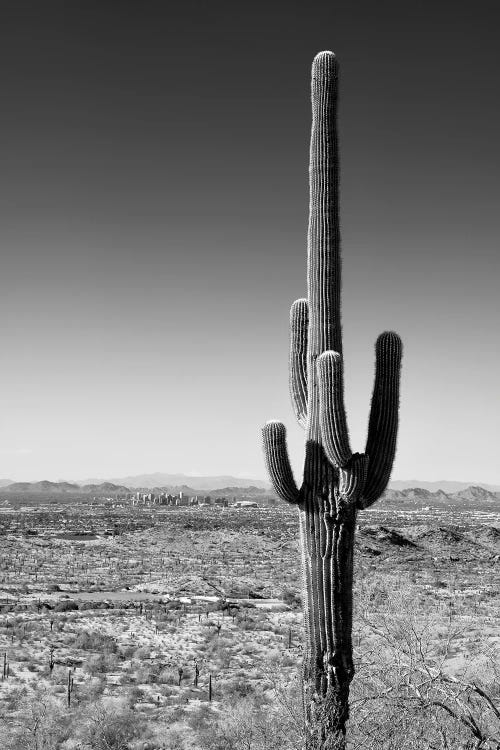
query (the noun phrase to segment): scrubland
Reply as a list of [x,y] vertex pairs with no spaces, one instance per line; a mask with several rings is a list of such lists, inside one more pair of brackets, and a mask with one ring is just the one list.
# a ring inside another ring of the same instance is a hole
[[[301,745],[300,665],[302,652],[300,584],[297,521],[294,509],[283,507],[240,509],[225,508],[113,509],[74,505],[64,509],[37,508],[1,513],[0,594],[0,740],[2,748],[45,750],[168,748],[179,750],[251,750],[298,749]],[[500,549],[500,517],[492,513],[399,512],[388,508],[368,511],[360,517],[356,552],[354,645],[357,671],[352,687],[349,748],[500,748],[500,603],[498,592]]]

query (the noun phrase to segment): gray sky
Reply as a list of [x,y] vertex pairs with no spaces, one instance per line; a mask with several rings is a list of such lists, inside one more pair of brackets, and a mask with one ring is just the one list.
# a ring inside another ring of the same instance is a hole
[[264,476],[259,429],[269,417],[287,422],[293,463],[300,470],[303,434],[293,419],[288,396],[288,311],[292,300],[305,294],[305,239],[307,229],[310,65],[316,51],[333,48],[341,62],[340,140],[343,303],[347,399],[353,449],[363,450],[373,374],[373,343],[380,330],[397,329],[405,344],[400,438],[393,478],[446,479],[500,483],[498,299],[500,216],[498,4],[494,3],[304,2],[92,2],[2,3],[0,59],[0,250],[1,373],[0,476],[18,479],[106,477],[152,471]]

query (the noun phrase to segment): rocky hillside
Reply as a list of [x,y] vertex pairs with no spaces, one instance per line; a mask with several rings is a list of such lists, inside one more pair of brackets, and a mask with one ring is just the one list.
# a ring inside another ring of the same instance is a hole
[[37,482],[17,482],[9,484],[1,489],[2,494],[6,493],[19,494],[23,493],[57,494],[76,494],[80,495],[85,494],[100,495],[123,493],[130,493],[129,488],[108,482],[103,483],[98,485],[92,484],[80,486],[78,484],[67,482],[53,482],[45,480]]
[[401,490],[387,489],[376,507],[393,507],[403,510],[421,510],[427,508],[448,508],[456,510],[472,510],[490,512],[500,512],[500,492],[489,491],[479,486],[471,486],[466,489],[451,493],[446,493],[441,490],[434,492],[418,487]]

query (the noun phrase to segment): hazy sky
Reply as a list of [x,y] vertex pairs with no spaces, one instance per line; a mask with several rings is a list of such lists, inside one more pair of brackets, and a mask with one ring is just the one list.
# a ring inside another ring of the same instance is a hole
[[400,438],[393,478],[446,479],[500,483],[499,241],[500,237],[500,62],[497,2],[278,2],[105,0],[26,2],[0,3],[0,314],[1,318],[0,477],[21,479],[106,477],[152,471],[265,476],[259,430],[268,418],[286,421],[294,465],[300,471],[303,433],[295,424],[288,398],[288,318],[291,301],[305,294],[305,237],[307,232],[310,64],[318,50],[334,49],[341,62],[340,134],[344,328],[348,411],[353,449],[363,450],[373,374],[373,343],[380,330],[397,329],[405,344]]

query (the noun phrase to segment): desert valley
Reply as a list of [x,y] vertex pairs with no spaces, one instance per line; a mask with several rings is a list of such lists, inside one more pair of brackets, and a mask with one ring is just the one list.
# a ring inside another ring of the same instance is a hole
[[[211,748],[300,748],[301,736],[299,670],[303,645],[297,512],[263,488],[228,487],[203,491],[184,486],[184,494],[228,498],[227,506],[208,502],[196,505],[133,504],[137,489],[109,484],[78,491],[59,486],[9,485],[0,489],[0,643],[2,679],[0,698],[2,746],[10,748]],[[477,486],[450,493],[420,489],[388,490],[378,504],[359,514],[356,548],[354,649],[356,658],[350,747],[386,748],[431,746],[432,736],[446,735],[449,743],[484,737],[484,742],[470,747],[497,747],[500,722],[498,707],[500,656],[498,569],[500,558],[500,494]],[[156,490],[178,496],[180,487],[163,487]]]

